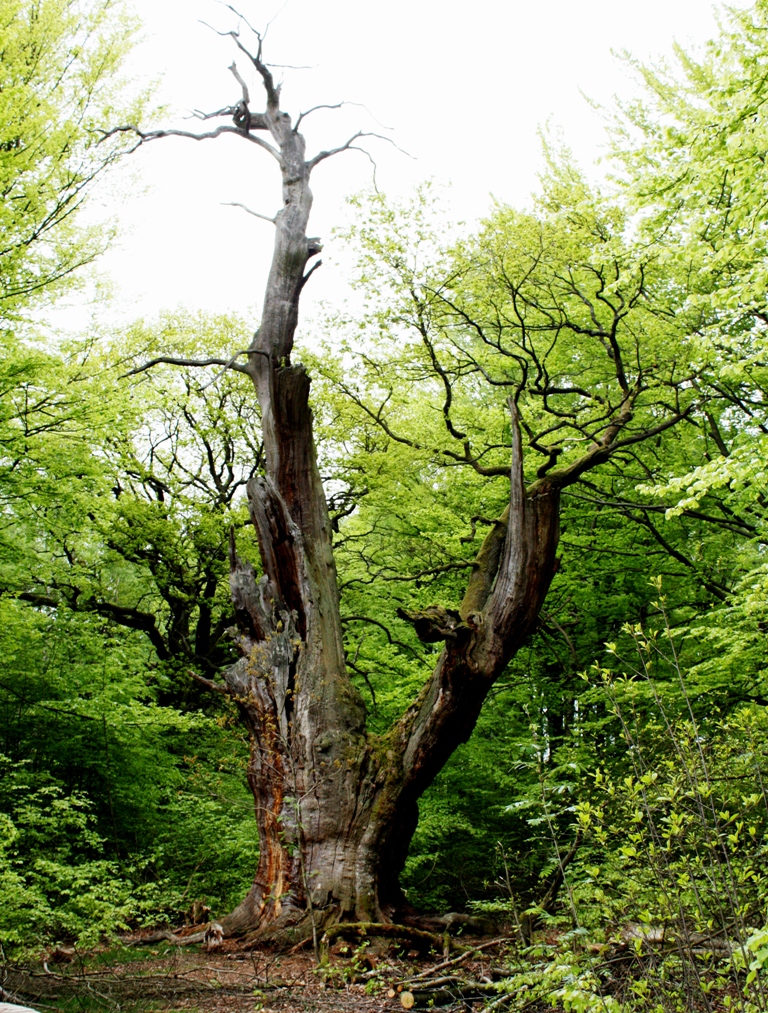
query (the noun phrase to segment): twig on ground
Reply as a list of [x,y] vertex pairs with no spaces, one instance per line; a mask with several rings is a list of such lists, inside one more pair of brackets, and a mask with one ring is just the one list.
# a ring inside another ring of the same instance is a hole
[[468,959],[475,953],[503,943],[512,941],[512,937],[504,936],[468,949],[458,956],[452,958],[414,976],[397,982],[397,984],[405,984],[413,982],[421,981],[435,974],[435,972],[454,966]]

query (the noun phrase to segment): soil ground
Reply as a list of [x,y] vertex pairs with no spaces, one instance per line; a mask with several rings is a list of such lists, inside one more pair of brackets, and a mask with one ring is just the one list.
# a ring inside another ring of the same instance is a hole
[[[76,959],[64,965],[49,962],[27,969],[3,967],[0,981],[13,1002],[29,1005],[43,1013],[136,1013],[148,1011],[203,1013],[393,1013],[403,1010],[398,984],[443,962],[442,955],[426,958],[375,942],[361,947],[341,943],[332,948],[328,967],[319,968],[311,949],[290,953],[269,950],[239,951],[226,945],[216,953],[206,953],[198,947],[181,948],[163,944],[151,948],[110,950]],[[499,950],[494,947],[461,962],[461,975],[474,981],[489,980],[499,961]],[[460,1000],[440,1007],[446,1012],[483,1008],[484,1002]],[[461,939],[462,950],[483,940]]]

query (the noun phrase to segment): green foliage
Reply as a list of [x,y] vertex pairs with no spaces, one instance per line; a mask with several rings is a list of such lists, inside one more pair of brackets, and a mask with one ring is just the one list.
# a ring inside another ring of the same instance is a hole
[[541,943],[529,949],[525,954],[526,960],[518,962],[521,970],[499,983],[500,996],[497,1003],[505,997],[504,1007],[512,1010],[523,1009],[535,1004],[542,1004],[575,1013],[585,1013],[598,1007],[614,1013],[618,1013],[624,1008],[612,995],[607,994],[595,966],[599,963],[579,949],[579,933],[569,933],[556,945]]
[[2,757],[2,829],[0,835],[0,881],[3,897],[0,931],[5,946],[12,951],[49,940],[72,940],[81,946],[94,946],[103,938],[165,907],[162,884],[142,883],[142,869],[101,858],[106,843],[97,833],[87,797],[76,791],[67,795],[54,783],[36,788],[24,763],[14,764]]
[[120,137],[103,141],[104,131],[124,117],[132,120],[146,104],[143,98],[127,104],[120,68],[136,28],[121,2],[86,0],[4,0],[0,6],[0,44],[3,56],[0,71],[0,226],[3,239],[0,255],[0,303],[4,317],[23,311],[33,299],[52,294],[54,287],[101,252],[111,232],[102,225],[83,229],[76,216],[96,179],[127,147]]
[[96,942],[102,935],[139,924],[168,919],[176,924],[195,900],[221,914],[230,908],[251,876],[256,856],[250,801],[243,782],[246,749],[227,728],[235,716],[210,717],[183,713],[157,702],[160,695],[139,636],[108,629],[98,617],[60,614],[41,616],[20,603],[2,601],[4,663],[0,702],[0,734],[4,751],[10,756],[3,771],[1,809],[7,816],[3,874],[7,889],[2,939],[7,952],[45,942]]
[[[765,729],[763,715],[747,709],[728,721],[716,721],[707,732],[686,722],[646,722],[640,743],[633,728],[630,736],[635,772],[623,775],[595,771],[593,786],[585,788],[576,810],[577,820],[587,836],[582,863],[592,862],[574,895],[586,899],[584,923],[594,930],[610,932],[629,921],[669,927],[669,931],[747,937],[747,927],[762,924],[764,912],[767,819],[766,800],[762,790]],[[629,710],[633,702],[625,699],[621,704]],[[664,750],[661,740],[673,746]]]
[[[106,367],[108,353],[94,341],[56,357],[16,347],[4,362],[8,390],[0,431],[5,452],[0,482],[5,517],[0,540],[0,652],[0,749],[29,775],[30,801],[18,819],[9,807],[8,889],[14,888],[2,936],[7,952],[48,941],[88,941],[149,919],[179,921],[196,900],[223,914],[239,899],[256,866],[256,835],[244,776],[247,746],[233,729],[236,714],[197,688],[187,669],[216,665],[216,649],[228,658],[231,648],[219,642],[231,618],[227,587],[226,534],[229,524],[242,525],[242,475],[233,464],[232,440],[253,441],[251,410],[227,381],[206,401],[203,381],[189,385],[177,372],[127,390],[119,369]],[[149,341],[184,342],[184,326],[200,335],[200,325],[170,321],[150,334],[138,325],[120,342],[123,353],[134,346],[142,356]],[[69,851],[52,830],[66,817]],[[225,334],[238,326],[219,320],[213,326]],[[51,836],[37,832],[49,821]]]
[[203,394],[212,374],[191,383],[167,372],[128,383],[122,374],[154,349],[188,355],[197,341],[242,341],[238,322],[168,319],[153,328],[137,325],[108,342],[101,336],[55,345],[28,325],[30,310],[79,280],[78,268],[91,262],[113,235],[112,223],[84,226],[77,212],[105,171],[133,143],[123,135],[104,136],[117,123],[136,120],[147,105],[144,94],[129,100],[120,69],[136,27],[122,2],[82,0],[9,1],[0,5],[0,148],[1,218],[0,302],[5,323],[0,342],[0,750],[5,755],[0,780],[2,822],[0,939],[7,957],[63,941],[89,946],[116,932],[148,921],[181,920],[196,901],[222,914],[238,900],[256,865],[255,833],[244,776],[247,748],[233,728],[235,715],[197,687],[188,670],[211,672],[233,652],[222,636],[232,617],[227,591],[226,535],[229,524],[243,525],[241,459],[259,454],[250,406],[226,376],[208,398]]
[[[665,624],[662,600],[658,635],[631,624],[611,648],[613,667],[595,666],[585,679],[590,684],[569,741],[560,746],[560,755],[598,758],[600,766],[582,767],[573,760],[556,766],[539,756],[541,778],[539,804],[516,805],[530,813],[529,826],[549,836],[561,862],[564,850],[558,847],[558,822],[563,816],[582,836],[573,861],[564,868],[563,902],[555,913],[537,912],[544,920],[545,939],[524,950],[499,988],[513,1011],[537,999],[556,1007],[588,1009],[598,1006],[625,1011],[678,1011],[699,1006],[757,1011],[764,1006],[766,841],[768,837],[768,797],[765,792],[768,723],[763,708],[744,704],[726,715],[701,705],[679,660],[686,647],[680,635]],[[506,905],[497,905],[519,927],[521,910],[511,895]],[[618,750],[605,733],[610,729],[621,740]],[[565,792],[563,771],[573,769]],[[598,720],[601,702],[607,718]]]

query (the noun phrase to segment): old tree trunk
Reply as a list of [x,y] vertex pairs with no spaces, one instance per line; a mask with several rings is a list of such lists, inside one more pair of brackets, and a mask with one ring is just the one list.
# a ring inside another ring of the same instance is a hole
[[404,904],[398,881],[417,822],[417,802],[456,747],[470,736],[486,694],[534,624],[554,571],[558,529],[558,489],[546,482],[527,492],[523,487],[519,433],[515,442],[509,511],[485,541],[461,611],[461,620],[438,614],[421,633],[446,644],[434,672],[417,699],[384,737],[366,733],[364,705],[345,668],[339,598],[328,509],[317,465],[309,401],[310,381],[304,366],[290,362],[300,295],[309,274],[307,265],[320,248],[306,235],[312,199],[309,183],[313,167],[330,152],[306,160],[304,138],[279,106],[279,93],[259,56],[253,58],[267,89],[267,110],[255,125],[267,127],[277,147],[283,182],[283,206],[275,217],[276,239],[261,323],[251,346],[247,368],[261,407],[266,472],[248,485],[250,512],[258,537],[263,573],[260,578],[232,552],[231,588],[240,628],[240,661],[224,674],[227,688],[238,704],[252,741],[249,776],[259,830],[260,860],[253,884],[246,898],[223,923],[226,934],[290,926],[309,917],[320,926],[329,920],[395,921]]
[[384,736],[366,732],[365,707],[345,668],[339,598],[328,510],[317,463],[309,398],[310,380],[304,367],[291,361],[300,295],[321,247],[307,235],[311,205],[310,176],[319,162],[352,146],[360,133],[341,147],[307,159],[303,136],[280,106],[280,94],[259,50],[251,55],[233,32],[233,39],[259,73],[266,95],[266,111],[252,114],[247,87],[232,65],[244,95],[237,105],[212,115],[229,115],[234,123],[197,135],[179,131],[136,132],[141,142],[174,133],[199,139],[232,132],[268,151],[282,174],[283,205],[274,217],[275,245],[260,324],[243,363],[226,363],[251,377],[262,413],[265,473],[249,482],[248,497],[262,562],[260,577],[231,550],[231,590],[238,620],[240,660],[223,674],[225,690],[236,702],[249,733],[251,750],[248,778],[254,797],[260,844],[259,865],[247,897],[223,922],[224,933],[269,932],[342,920],[389,922],[401,919],[404,906],[398,880],[417,821],[417,802],[459,744],[469,739],[489,689],[534,627],[556,567],[560,489],[613,452],[624,423],[631,415],[633,394],[630,390],[583,459],[566,470],[553,471],[524,487],[520,431],[513,403],[509,507],[490,529],[472,570],[459,612],[436,607],[411,618],[421,639],[445,642],[437,665],[418,696]]

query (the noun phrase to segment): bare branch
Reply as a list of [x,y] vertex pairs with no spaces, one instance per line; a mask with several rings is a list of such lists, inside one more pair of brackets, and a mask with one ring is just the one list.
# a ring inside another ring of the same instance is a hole
[[322,260],[317,260],[312,266],[309,270],[302,278],[300,284],[300,290],[302,290],[310,278],[313,273],[322,265]]
[[[391,130],[395,128],[386,126],[373,115],[365,104],[352,101],[344,100],[334,104],[320,104],[300,113],[294,128],[294,132],[296,132],[303,118],[305,118],[315,111],[323,109],[335,110],[347,105],[351,105],[365,110],[372,119],[384,129]],[[282,67],[287,65],[268,64],[271,66]],[[298,69],[314,69],[312,68],[295,68]]]
[[213,32],[221,37],[230,36],[230,30],[220,31],[202,19],[198,19],[198,23],[209,29]]
[[242,88],[243,101],[247,106],[250,102],[248,86],[245,81],[239,73],[235,62],[233,61],[229,68],[228,68]]
[[374,132],[358,131],[353,135],[342,145],[336,148],[320,152],[311,159],[307,164],[311,172],[311,170],[322,161],[339,153],[350,150],[365,150],[354,146],[354,142],[359,139],[365,137],[371,137],[383,140],[393,145],[396,149],[410,158],[415,158],[409,153],[401,148],[390,138]]
[[118,133],[134,133],[139,139],[139,144],[166,137],[175,136],[192,139],[197,141],[211,139],[227,133],[242,137],[256,144],[268,152],[282,165],[282,159],[280,153],[271,145],[262,139],[233,126],[221,126],[211,131],[200,134],[174,129],[162,129],[151,131],[142,131],[134,125],[129,124],[119,126],[103,132],[99,143]]
[[230,106],[208,113],[198,109],[192,110],[192,117],[184,117],[188,119],[192,118],[204,121],[222,116],[232,116],[235,112],[235,108]]
[[[266,34],[270,26],[275,19],[282,11],[287,4],[288,0],[283,5],[274,16],[267,24],[266,28],[263,34],[254,28],[243,14],[233,6],[223,0],[216,0],[219,4],[227,9],[245,24],[249,29],[261,42]],[[230,34],[228,33],[220,33],[223,34]]]
[[243,44],[240,40],[238,32],[232,30],[228,33],[237,46],[250,60],[260,75],[267,95],[267,108],[276,113],[279,108],[280,86],[275,86],[273,76],[268,67],[261,61],[262,41],[262,36],[249,25],[259,41],[259,47],[256,55],[252,54]]
[[207,384],[203,385],[202,390],[205,390],[216,382],[223,376],[227,369],[234,369],[248,374],[248,368],[236,365],[236,359],[241,355],[248,355],[252,353],[247,350],[235,353],[232,357],[226,364],[221,371],[216,374]]
[[[159,364],[168,364],[195,367],[204,367],[212,365],[218,365],[233,369],[244,373],[248,373],[247,367],[238,364],[233,360],[240,355],[252,354],[248,351],[242,351],[230,360],[226,360],[219,358],[211,358],[203,360],[197,360],[164,356],[158,357],[121,375],[121,378],[139,374]],[[253,354],[264,354],[255,350]]]
[[381,193],[379,192],[377,182],[377,175],[378,167],[377,163],[371,154],[367,149],[354,145],[348,150],[355,150],[364,154],[370,162],[373,170],[372,175],[372,181],[374,192],[377,194]]
[[[290,0],[285,0],[281,6],[267,23],[262,36],[260,38],[263,40],[266,36],[269,30],[272,25],[282,13],[289,4]],[[259,34],[250,25],[244,17],[243,19],[248,26],[255,34]]]
[[241,202],[222,202],[222,206],[232,206],[241,208],[249,214],[260,219],[268,222],[274,225],[275,223],[275,219],[271,217],[256,212],[249,208]]
[[293,129],[294,133],[298,132],[299,126],[302,120],[314,112],[321,109],[338,109],[347,103],[342,101],[335,104],[320,104],[300,113]]

